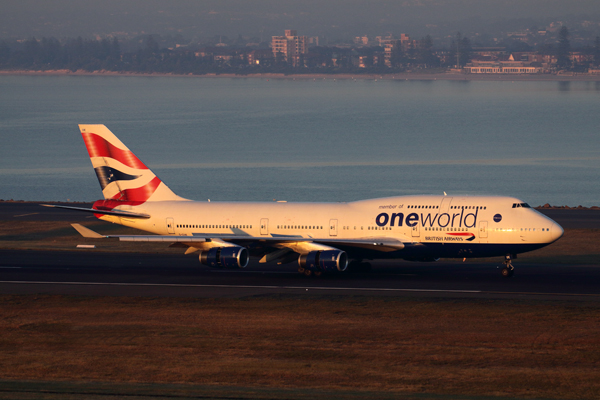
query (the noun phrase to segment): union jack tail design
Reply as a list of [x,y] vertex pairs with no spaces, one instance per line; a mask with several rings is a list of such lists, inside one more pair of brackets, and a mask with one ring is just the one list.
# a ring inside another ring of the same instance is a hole
[[143,163],[104,125],[79,125],[84,141],[97,176],[105,199],[118,202],[122,204],[138,205],[148,201],[180,201],[185,200],[174,193]]

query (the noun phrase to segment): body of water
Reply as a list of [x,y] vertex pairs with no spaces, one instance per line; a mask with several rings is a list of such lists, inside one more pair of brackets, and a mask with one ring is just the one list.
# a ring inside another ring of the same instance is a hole
[[63,76],[0,76],[0,199],[93,201],[102,195],[78,129],[78,123],[104,123],[177,194],[190,199],[232,200],[344,201],[410,194],[436,194],[511,195],[535,205],[600,205],[600,85],[595,82],[519,82],[354,80],[289,80],[246,78]]

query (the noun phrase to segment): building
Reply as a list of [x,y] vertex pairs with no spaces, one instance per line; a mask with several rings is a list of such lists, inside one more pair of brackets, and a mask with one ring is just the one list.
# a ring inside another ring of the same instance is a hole
[[508,56],[500,56],[495,59],[488,59],[488,57],[482,57],[478,60],[475,59],[464,67],[464,72],[475,74],[538,74],[543,72],[542,64],[535,54],[531,53],[519,53],[515,54],[511,54]]
[[401,34],[399,39],[395,38],[391,35],[384,37],[377,37],[380,46],[384,47],[385,61],[385,65],[388,67],[392,67],[397,61],[398,55],[407,51],[412,48],[416,48],[418,42],[410,39],[409,35],[405,34]]
[[265,65],[273,62],[273,52],[269,49],[256,49],[248,53],[248,63],[251,65]]
[[296,30],[285,30],[285,36],[272,36],[272,51],[275,59],[282,58],[286,62],[290,63],[295,66],[300,64],[301,55],[308,54],[308,38],[305,36],[298,36]]
[[537,74],[542,72],[542,68],[538,67],[527,66],[521,65],[503,65],[503,63],[492,63],[487,65],[469,66],[467,65],[464,69],[465,72],[475,74]]
[[369,44],[369,40],[367,36],[363,36],[361,37],[355,37],[354,40],[354,44],[363,46],[367,46]]

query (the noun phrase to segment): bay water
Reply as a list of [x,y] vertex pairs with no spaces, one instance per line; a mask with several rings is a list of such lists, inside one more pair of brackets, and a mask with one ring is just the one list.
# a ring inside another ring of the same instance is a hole
[[487,195],[512,195],[535,206],[544,204],[578,206],[600,205],[600,86],[599,82],[444,81],[305,79],[229,78],[128,76],[34,76],[0,75],[0,199],[39,201],[92,201],[102,196],[77,125],[81,123],[104,123],[179,196],[198,200],[287,201],[345,201],[410,194]]

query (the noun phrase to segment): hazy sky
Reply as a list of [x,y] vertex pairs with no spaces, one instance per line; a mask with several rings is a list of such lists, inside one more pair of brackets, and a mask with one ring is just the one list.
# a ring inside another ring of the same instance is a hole
[[63,37],[105,35],[117,32],[171,34],[181,33],[186,38],[220,35],[236,36],[240,34],[268,38],[272,35],[281,33],[283,29],[297,29],[299,33],[310,36],[343,37],[405,32],[417,35],[462,31],[482,31],[496,29],[504,23],[510,31],[512,26],[541,27],[554,20],[571,21],[589,19],[594,30],[600,21],[600,0],[293,0],[61,0],[0,0],[0,37],[56,36]]

